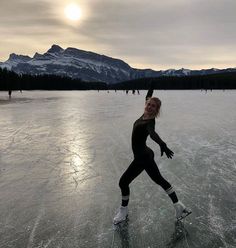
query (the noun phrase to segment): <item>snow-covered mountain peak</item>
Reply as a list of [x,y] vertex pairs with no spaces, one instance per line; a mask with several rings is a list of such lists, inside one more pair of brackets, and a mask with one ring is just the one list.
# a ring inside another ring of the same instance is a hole
[[14,53],[11,53],[8,60],[3,63],[1,63],[1,68],[6,68],[11,71],[12,67],[16,66],[21,63],[26,63],[32,59],[32,58],[26,55],[18,55]]
[[14,54],[16,53],[11,53],[8,60],[12,60],[16,59],[21,55]]
[[11,53],[9,57],[8,61],[17,61],[15,60],[19,61],[26,62],[30,60],[31,58],[29,56],[25,55],[18,55],[14,53]]
[[49,53],[60,53],[64,51],[65,50],[58,45],[54,45],[56,44],[52,45],[52,47],[46,52]]
[[37,51],[33,57],[33,59],[37,59],[42,57],[43,55],[38,53]]
[[219,69],[217,68],[212,68],[213,71],[219,71]]
[[187,76],[188,75],[191,73],[191,70],[183,68],[182,68],[179,70],[183,73],[182,74]]

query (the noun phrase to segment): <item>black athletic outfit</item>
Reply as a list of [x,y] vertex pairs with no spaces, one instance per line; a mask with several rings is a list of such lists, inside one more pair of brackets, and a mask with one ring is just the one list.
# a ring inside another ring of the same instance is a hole
[[127,206],[128,204],[130,192],[129,185],[144,169],[152,180],[163,188],[170,197],[174,203],[178,201],[178,200],[176,195],[170,184],[163,178],[154,160],[154,153],[146,144],[146,142],[148,135],[158,144],[162,147],[166,147],[166,145],[155,131],[155,119],[143,119],[143,115],[134,122],[132,134],[132,148],[134,156],[134,159],[127,169],[121,177],[119,183],[121,189],[122,197],[122,206]]

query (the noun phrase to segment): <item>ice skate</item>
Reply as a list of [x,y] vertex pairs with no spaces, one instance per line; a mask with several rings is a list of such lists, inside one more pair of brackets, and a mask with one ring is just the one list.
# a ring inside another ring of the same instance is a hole
[[179,221],[183,219],[192,213],[191,210],[187,209],[183,203],[179,201],[180,202],[175,203],[174,206],[176,214],[176,218],[178,222]]
[[120,223],[121,222],[126,220],[128,215],[128,209],[127,205],[126,207],[121,206],[118,212],[115,216],[113,220],[113,224],[115,224],[115,225]]

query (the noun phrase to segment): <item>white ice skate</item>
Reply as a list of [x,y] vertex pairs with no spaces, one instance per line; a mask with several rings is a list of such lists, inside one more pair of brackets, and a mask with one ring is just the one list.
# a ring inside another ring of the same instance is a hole
[[183,203],[179,201],[178,202],[174,204],[175,211],[176,213],[176,217],[177,221],[179,221],[183,219],[192,213],[191,210],[187,209]]
[[115,224],[115,225],[120,223],[121,222],[126,220],[128,215],[128,209],[127,205],[126,207],[121,206],[119,209],[118,213],[116,214],[113,220],[113,224]]

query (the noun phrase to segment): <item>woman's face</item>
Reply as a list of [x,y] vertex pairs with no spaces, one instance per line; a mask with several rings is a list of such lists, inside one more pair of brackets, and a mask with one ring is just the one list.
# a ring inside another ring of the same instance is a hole
[[146,115],[147,114],[150,116],[156,116],[157,112],[157,105],[155,101],[151,99],[149,99],[146,103],[144,111]]

